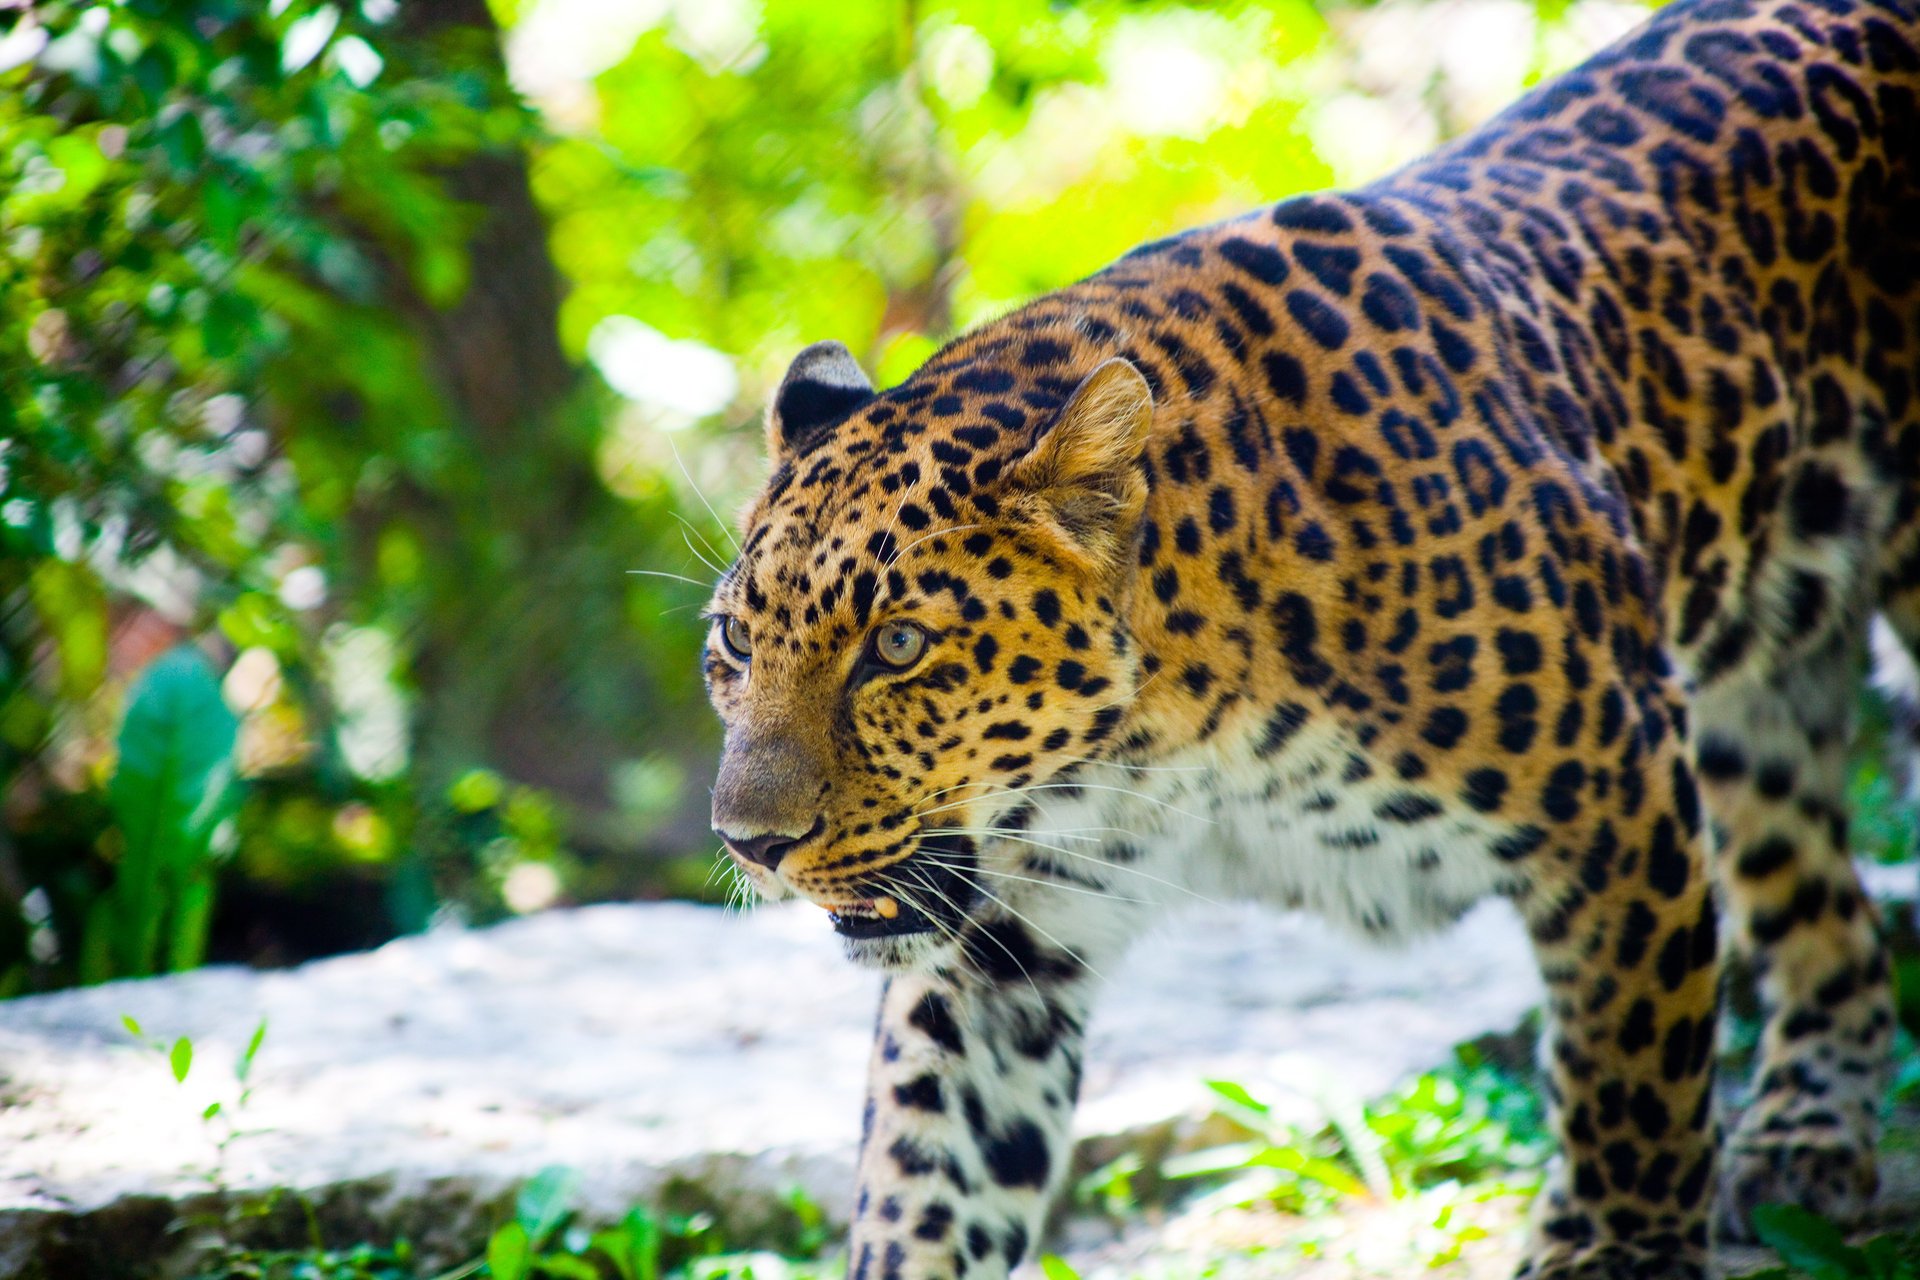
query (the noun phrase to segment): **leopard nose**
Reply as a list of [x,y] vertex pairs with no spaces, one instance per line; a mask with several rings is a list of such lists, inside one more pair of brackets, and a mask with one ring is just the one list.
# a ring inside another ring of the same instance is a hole
[[778,832],[773,832],[747,837],[737,836],[723,830],[715,830],[728,849],[743,859],[774,871],[790,850],[818,835],[824,826],[824,819],[817,819],[807,831],[798,835]]

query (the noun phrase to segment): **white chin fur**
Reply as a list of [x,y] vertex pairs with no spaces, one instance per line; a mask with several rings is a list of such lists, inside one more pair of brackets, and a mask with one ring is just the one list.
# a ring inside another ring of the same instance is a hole
[[908,972],[927,969],[935,963],[940,953],[952,945],[934,933],[917,933],[886,937],[841,939],[848,959],[862,967],[893,973]]

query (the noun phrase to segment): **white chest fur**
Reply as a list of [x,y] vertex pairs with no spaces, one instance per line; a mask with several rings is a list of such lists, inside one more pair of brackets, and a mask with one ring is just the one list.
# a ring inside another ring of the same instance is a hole
[[1049,784],[1026,793],[1032,811],[1021,837],[988,855],[989,868],[1017,856],[1023,867],[1003,875],[993,891],[1021,908],[1083,916],[1095,904],[1044,893],[1005,876],[1022,874],[1076,882],[1083,895],[1154,904],[1192,896],[1232,900],[1254,899],[1311,911],[1376,938],[1404,937],[1448,924],[1480,899],[1509,887],[1507,867],[1489,849],[1512,829],[1436,792],[1393,776],[1333,730],[1308,728],[1270,758],[1262,758],[1249,741],[1198,748],[1143,766],[1103,764],[1082,769],[1066,784]]

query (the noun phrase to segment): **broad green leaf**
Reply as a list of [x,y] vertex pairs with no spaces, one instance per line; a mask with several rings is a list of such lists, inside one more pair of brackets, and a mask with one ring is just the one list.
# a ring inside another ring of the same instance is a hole
[[1063,1259],[1054,1254],[1043,1254],[1040,1260],[1040,1267],[1047,1280],[1080,1280],[1079,1273]]
[[157,658],[136,684],[119,736],[119,763],[109,789],[109,804],[125,841],[112,891],[114,965],[117,977],[151,974],[161,960],[163,929],[170,940],[166,956],[177,968],[198,963],[211,896],[206,877],[207,841],[230,784],[237,722],[222,700],[217,678],[198,651],[184,645]]
[[243,1084],[247,1081],[254,1062],[264,1042],[268,1025],[267,1020],[264,1016],[257,1025],[246,1047],[236,1061],[234,1072],[236,1079]]
[[1880,1235],[1864,1243],[1862,1251],[1869,1280],[1916,1280],[1916,1266],[1905,1257],[1901,1241],[1894,1236]]
[[144,1041],[147,1037],[141,1025],[131,1014],[123,1014],[121,1018],[122,1024],[134,1038]]
[[193,1057],[193,1045],[189,1038],[183,1036],[176,1039],[169,1052],[169,1064],[176,1082],[184,1082],[190,1070]]
[[1255,1097],[1241,1084],[1230,1080],[1209,1080],[1204,1082],[1206,1087],[1223,1098],[1246,1110],[1264,1115],[1270,1111],[1270,1107]]
[[212,909],[213,881],[209,866],[203,865],[185,869],[176,883],[166,941],[165,969],[177,972],[197,967],[204,956]]
[[629,1211],[619,1226],[628,1241],[628,1257],[632,1268],[630,1280],[659,1280],[663,1234],[658,1221],[649,1211],[637,1207]]
[[1256,1133],[1266,1132],[1273,1126],[1272,1106],[1256,1097],[1242,1085],[1228,1080],[1208,1080],[1203,1083],[1222,1100],[1215,1106],[1218,1113],[1235,1124]]
[[1848,1245],[1841,1230],[1826,1218],[1795,1205],[1770,1204],[1757,1207],[1752,1214],[1753,1228],[1761,1243],[1774,1250],[1789,1268],[1804,1271],[1822,1280],[1851,1280],[1867,1276],[1867,1258],[1860,1250]]
[[1202,1177],[1242,1169],[1255,1162],[1266,1148],[1266,1144],[1258,1142],[1244,1142],[1217,1146],[1169,1157],[1162,1165],[1161,1173],[1170,1178]]
[[487,1265],[493,1280],[525,1280],[529,1273],[532,1250],[527,1231],[517,1220],[506,1224],[496,1230],[489,1240],[486,1251]]
[[603,1256],[614,1269],[620,1280],[638,1280],[638,1271],[634,1256],[633,1242],[625,1230],[605,1230],[592,1234],[589,1243],[589,1249]]
[[578,1172],[566,1166],[554,1165],[541,1169],[523,1185],[517,1196],[515,1219],[524,1229],[533,1247],[540,1247],[570,1212],[579,1182]]

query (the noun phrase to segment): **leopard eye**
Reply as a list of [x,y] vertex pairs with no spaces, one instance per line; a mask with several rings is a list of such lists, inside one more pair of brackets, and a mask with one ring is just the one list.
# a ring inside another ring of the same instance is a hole
[[749,629],[744,621],[736,617],[727,617],[721,622],[720,633],[723,644],[731,656],[742,662],[750,661],[751,657],[751,637]]
[[884,665],[900,670],[912,666],[924,653],[928,637],[920,627],[911,623],[897,622],[883,625],[872,634],[870,648],[875,658]]

